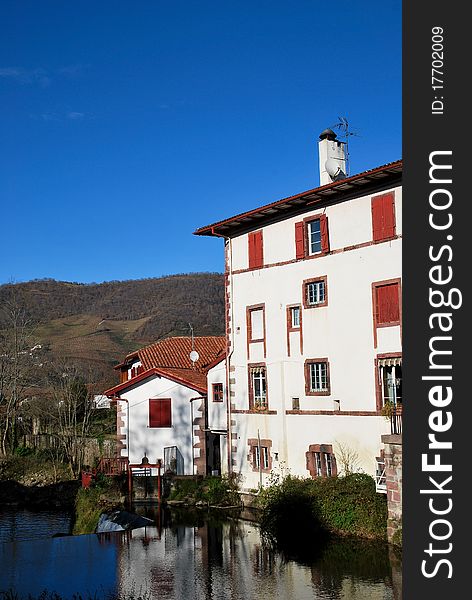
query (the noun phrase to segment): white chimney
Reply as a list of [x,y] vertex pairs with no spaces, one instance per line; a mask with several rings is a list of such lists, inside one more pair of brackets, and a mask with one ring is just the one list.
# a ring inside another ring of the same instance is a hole
[[319,136],[319,158],[320,180],[320,186],[328,184],[346,177],[347,171],[345,147],[345,143],[336,139],[336,134],[330,129],[325,129]]

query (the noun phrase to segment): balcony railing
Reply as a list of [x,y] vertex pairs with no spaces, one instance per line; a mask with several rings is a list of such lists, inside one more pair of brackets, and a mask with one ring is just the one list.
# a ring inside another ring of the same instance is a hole
[[119,475],[127,471],[128,465],[128,459],[120,457],[118,458],[102,458],[98,464],[97,471],[109,476],[115,475]]
[[376,491],[379,493],[387,493],[386,469],[385,465],[385,461],[377,459],[377,465],[375,478],[376,486]]
[[401,407],[394,405],[392,414],[390,416],[391,434],[395,434],[402,435],[402,411]]

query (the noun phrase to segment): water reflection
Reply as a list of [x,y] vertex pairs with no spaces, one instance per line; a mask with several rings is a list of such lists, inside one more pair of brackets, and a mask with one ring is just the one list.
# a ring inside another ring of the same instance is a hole
[[[198,513],[142,510],[142,514],[153,519],[154,525],[128,532],[64,538],[0,545],[0,562],[3,566],[0,589],[16,588],[23,598],[29,593],[38,594],[45,588],[55,590],[64,597],[72,597],[73,593],[90,594],[104,599],[109,595],[121,598],[148,593],[150,597],[165,600],[195,599],[202,600],[235,600],[261,597],[271,599],[388,600],[395,599],[387,546],[348,540],[324,543],[322,547],[313,539],[312,553],[276,552],[265,543],[256,524],[220,516],[214,517]],[[25,563],[36,578],[27,582],[19,574],[24,573]]]

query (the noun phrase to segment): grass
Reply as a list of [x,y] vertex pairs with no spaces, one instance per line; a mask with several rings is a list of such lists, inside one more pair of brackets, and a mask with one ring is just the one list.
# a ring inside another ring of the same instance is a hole
[[75,535],[94,533],[96,529],[101,514],[106,511],[120,506],[121,498],[121,481],[101,476],[87,488],[80,488],[77,494],[75,505],[75,520],[72,532]]

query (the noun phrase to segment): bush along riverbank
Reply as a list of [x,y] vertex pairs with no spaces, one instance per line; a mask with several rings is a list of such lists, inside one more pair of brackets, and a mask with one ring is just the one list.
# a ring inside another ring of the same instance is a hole
[[171,481],[170,491],[168,499],[168,504],[180,504],[188,506],[233,507],[241,507],[241,500],[238,491],[238,483],[236,478],[223,476],[222,477],[208,476],[209,477],[175,478]]
[[289,476],[282,481],[260,491],[257,504],[261,511],[260,522],[262,530],[273,544],[288,547],[293,544],[298,545],[304,541],[308,544],[312,544],[314,538],[332,535],[353,536],[376,540],[386,541],[387,509],[386,500],[384,496],[376,492],[374,479],[368,475],[359,473],[340,477],[305,479]]

